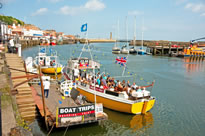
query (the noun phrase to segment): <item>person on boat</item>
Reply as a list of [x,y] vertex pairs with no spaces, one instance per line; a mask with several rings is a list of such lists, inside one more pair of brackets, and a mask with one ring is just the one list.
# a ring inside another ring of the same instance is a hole
[[83,71],[81,71],[81,79],[86,78],[86,73],[83,69]]
[[79,69],[77,69],[77,66],[75,66],[74,71],[74,82],[79,76]]
[[131,87],[129,80],[128,80],[126,85],[127,87]]
[[100,87],[101,83],[100,78],[99,77],[95,78],[97,79],[97,83]]
[[131,87],[132,89],[136,90],[137,86],[138,87],[134,81]]
[[128,80],[125,87],[123,89],[127,94],[128,96],[130,94],[131,86],[129,80]]
[[53,66],[53,61],[50,61],[50,66]]
[[125,80],[123,80],[121,84],[123,87],[124,89],[126,85],[126,84]]
[[104,73],[103,78],[105,80],[107,80],[107,77]]
[[123,87],[120,81],[118,80],[117,79],[117,84],[116,89],[117,93],[119,90],[120,92],[123,91]]
[[101,79],[101,84],[105,90],[106,89],[108,88],[107,85],[106,81],[102,76]]
[[142,92],[140,85],[137,90],[137,92]]

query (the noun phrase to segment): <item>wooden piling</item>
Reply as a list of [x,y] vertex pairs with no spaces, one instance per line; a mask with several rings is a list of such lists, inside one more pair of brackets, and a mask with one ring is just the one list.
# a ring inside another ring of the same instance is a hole
[[161,55],[164,55],[164,46],[162,44],[162,46],[161,49],[162,47]]
[[156,55],[156,47],[154,47],[153,50],[153,55]]
[[41,75],[41,68],[39,65],[39,75],[41,86],[42,100],[43,105],[44,117],[47,130],[48,130],[47,116],[46,112],[46,108],[44,107],[46,107],[45,102],[44,90],[43,83]]

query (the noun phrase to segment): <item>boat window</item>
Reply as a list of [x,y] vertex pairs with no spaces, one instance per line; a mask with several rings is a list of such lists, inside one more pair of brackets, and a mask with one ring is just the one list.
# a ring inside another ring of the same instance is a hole
[[119,94],[119,93],[107,90],[106,89],[105,93],[108,94],[115,96],[117,96],[118,98]]

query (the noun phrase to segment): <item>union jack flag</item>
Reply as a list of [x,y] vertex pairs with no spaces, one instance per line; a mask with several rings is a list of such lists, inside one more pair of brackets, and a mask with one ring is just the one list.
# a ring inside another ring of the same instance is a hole
[[115,63],[122,65],[120,66],[125,66],[127,61],[127,58],[125,57],[117,57]]

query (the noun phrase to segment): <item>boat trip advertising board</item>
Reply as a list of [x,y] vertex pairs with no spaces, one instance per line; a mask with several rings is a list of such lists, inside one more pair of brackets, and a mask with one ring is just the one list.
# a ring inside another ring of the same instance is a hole
[[81,116],[83,115],[95,113],[95,105],[93,104],[89,105],[87,105],[75,107],[63,107],[59,108],[59,112],[58,117],[62,118],[63,117],[68,117]]

